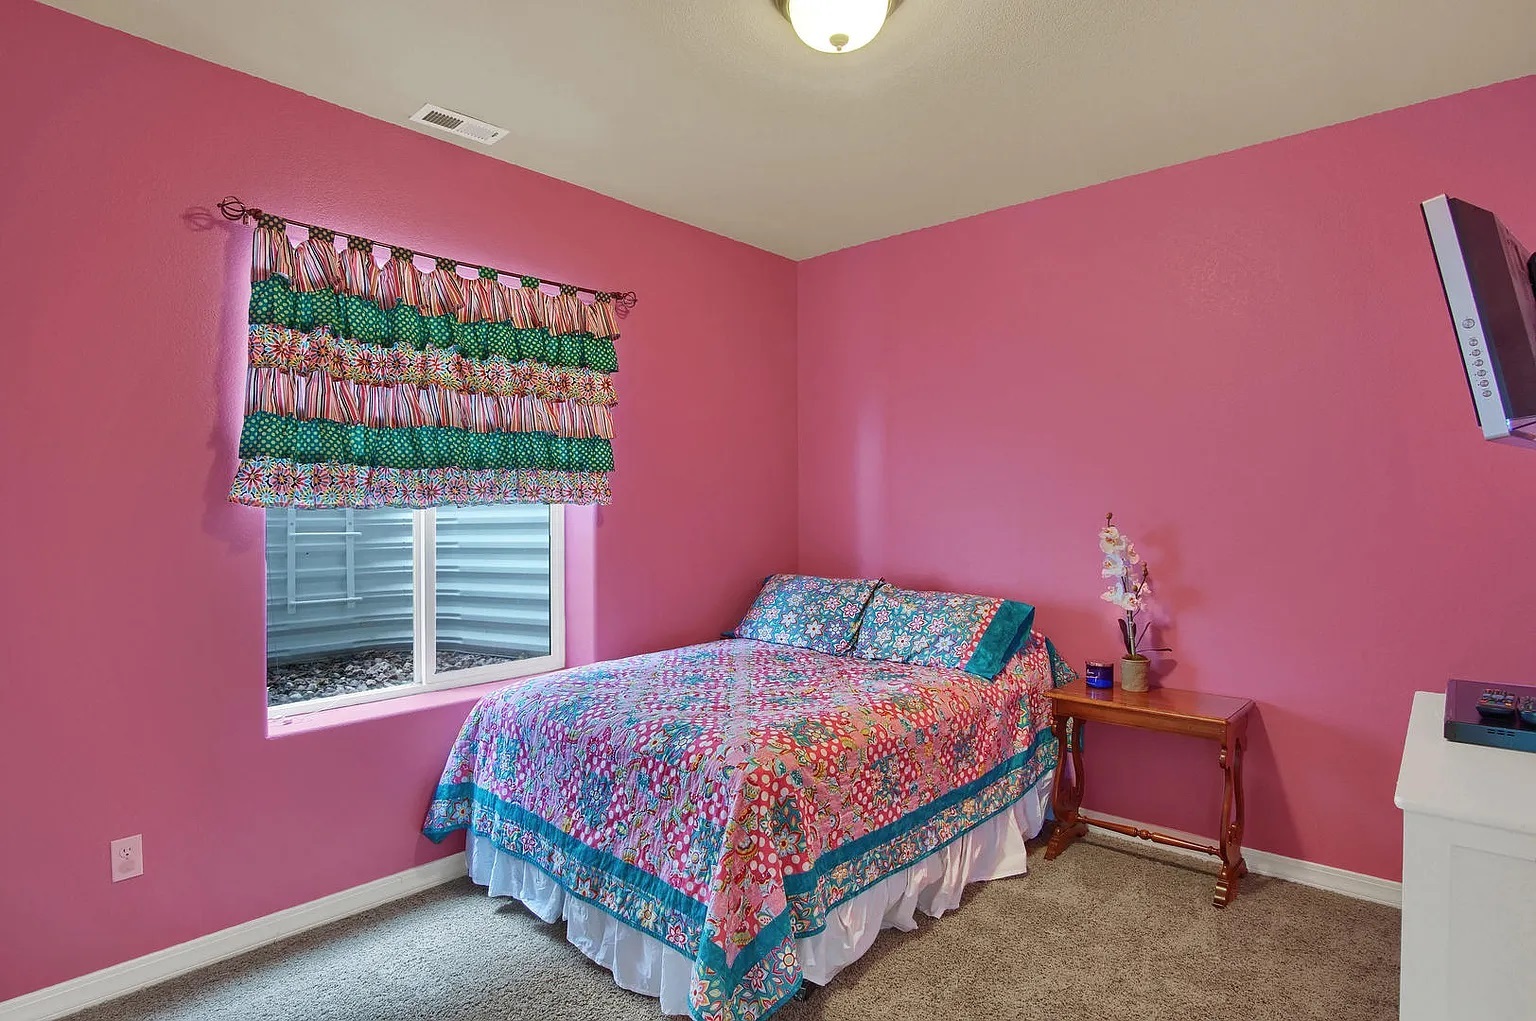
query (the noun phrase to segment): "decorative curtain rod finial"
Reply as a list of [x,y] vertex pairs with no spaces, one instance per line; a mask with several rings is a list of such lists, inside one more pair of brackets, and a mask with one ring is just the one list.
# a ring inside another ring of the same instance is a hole
[[217,207],[227,220],[243,222],[260,216],[263,210],[246,206],[238,197],[231,195],[217,203]]

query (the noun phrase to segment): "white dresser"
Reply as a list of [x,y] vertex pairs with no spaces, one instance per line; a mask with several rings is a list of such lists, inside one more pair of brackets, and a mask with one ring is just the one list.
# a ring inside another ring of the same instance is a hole
[[1403,1021],[1531,1021],[1536,1018],[1536,754],[1448,742],[1443,736],[1444,694],[1417,691],[1414,700],[1394,801],[1404,811],[1400,1016]]

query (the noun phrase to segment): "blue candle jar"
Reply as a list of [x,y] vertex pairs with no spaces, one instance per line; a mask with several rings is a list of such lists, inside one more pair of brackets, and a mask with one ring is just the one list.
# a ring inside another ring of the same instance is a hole
[[1113,687],[1113,663],[1089,661],[1085,665],[1085,684],[1091,688],[1106,689]]

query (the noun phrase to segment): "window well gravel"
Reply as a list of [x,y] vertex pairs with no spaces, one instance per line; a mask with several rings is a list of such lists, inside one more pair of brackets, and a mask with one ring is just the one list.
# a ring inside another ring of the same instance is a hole
[[[268,706],[279,706],[336,695],[396,687],[413,682],[412,654],[408,648],[375,648],[293,663],[269,664],[267,674]],[[439,673],[527,658],[527,654],[492,654],[437,650],[437,669]]]

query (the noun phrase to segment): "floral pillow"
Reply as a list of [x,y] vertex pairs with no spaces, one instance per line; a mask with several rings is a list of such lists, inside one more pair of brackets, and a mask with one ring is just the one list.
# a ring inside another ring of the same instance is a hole
[[865,612],[853,652],[855,657],[961,669],[987,679],[993,678],[1030,636],[1035,608],[1022,602],[957,593],[908,590],[882,584],[874,593]]
[[811,576],[776,574],[766,579],[758,596],[734,633],[736,637],[804,648],[837,655],[846,654],[851,648],[862,611],[879,582],[866,579],[839,579]]

